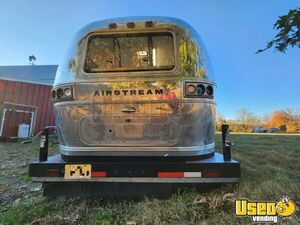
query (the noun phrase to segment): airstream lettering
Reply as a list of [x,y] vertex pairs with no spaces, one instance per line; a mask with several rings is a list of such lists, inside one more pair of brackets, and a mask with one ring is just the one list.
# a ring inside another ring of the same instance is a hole
[[103,91],[96,91],[94,92],[94,96],[106,96],[111,95],[109,96],[116,95],[151,95],[149,94],[153,95],[153,94],[157,95],[161,95],[165,92],[164,91],[163,89],[157,89],[153,90],[149,89],[147,90],[119,90],[107,91],[109,90]]
[[[181,20],[164,17],[131,17],[105,20],[92,23],[83,28],[78,32],[64,61],[59,67],[52,92],[52,96],[56,118],[56,126],[62,159],[48,158],[50,164],[66,168],[58,171],[63,182],[66,175],[69,181],[70,175],[60,171],[70,171],[69,164],[82,163],[91,165],[91,180],[95,179],[92,174],[103,170],[110,181],[115,182],[121,177],[126,181],[142,182],[142,177],[148,177],[147,182],[169,182],[165,176],[159,177],[158,174],[183,172],[181,174],[198,174],[179,182],[234,182],[239,175],[239,162],[231,160],[225,163],[215,151],[215,102],[214,91],[215,87],[208,57],[198,34],[191,26]],[[31,163],[31,171],[34,175],[41,162]],[[214,176],[210,179],[199,178],[200,174]],[[165,162],[169,162],[167,168]],[[126,172],[120,172],[121,168]],[[117,161],[119,166],[115,167]],[[175,179],[175,183],[180,181]]]

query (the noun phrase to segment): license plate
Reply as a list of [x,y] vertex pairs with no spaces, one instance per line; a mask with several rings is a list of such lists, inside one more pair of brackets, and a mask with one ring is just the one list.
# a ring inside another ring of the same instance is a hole
[[79,165],[78,164],[74,165],[65,165],[65,169],[64,178],[67,179],[91,179],[91,165],[89,164],[83,164]]

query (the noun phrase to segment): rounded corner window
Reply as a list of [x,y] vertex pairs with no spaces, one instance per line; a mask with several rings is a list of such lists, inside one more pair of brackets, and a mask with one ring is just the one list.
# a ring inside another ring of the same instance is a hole
[[175,67],[175,56],[173,34],[170,32],[146,32],[144,33],[125,33],[93,35],[88,39],[86,54],[84,61],[84,65],[83,69],[85,73],[100,73],[123,72],[131,72],[173,70]]

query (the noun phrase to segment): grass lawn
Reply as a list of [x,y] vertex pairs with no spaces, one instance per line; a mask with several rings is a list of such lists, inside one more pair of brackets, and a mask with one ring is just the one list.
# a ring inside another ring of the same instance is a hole
[[[260,135],[232,134],[233,148],[233,158],[241,162],[242,176],[238,184],[232,187],[226,185],[208,189],[193,187],[182,188],[168,199],[141,199],[135,200],[125,199],[57,198],[53,199],[42,197],[42,192],[39,184],[30,182],[30,178],[27,175],[29,162],[38,158],[38,143],[26,145],[18,143],[0,143],[0,224],[93,224],[205,224],[251,224],[250,218],[235,218],[233,199],[237,197],[247,198],[251,200],[270,200],[277,201],[283,196],[288,196],[300,207],[300,136],[286,135]],[[300,224],[300,214],[298,210],[294,216],[283,221],[286,224]],[[217,133],[216,142],[218,150],[221,145],[221,136]],[[53,147],[51,154],[55,154],[58,150]]]

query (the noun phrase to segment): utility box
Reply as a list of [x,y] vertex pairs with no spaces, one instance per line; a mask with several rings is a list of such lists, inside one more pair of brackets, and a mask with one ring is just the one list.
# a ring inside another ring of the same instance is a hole
[[27,138],[29,135],[29,129],[30,125],[28,124],[22,123],[24,124],[20,124],[18,128],[18,137],[21,138]]

